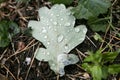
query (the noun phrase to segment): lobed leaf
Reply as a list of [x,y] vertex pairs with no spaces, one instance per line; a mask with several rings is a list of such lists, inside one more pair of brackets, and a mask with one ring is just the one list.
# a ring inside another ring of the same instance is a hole
[[53,70],[57,73],[59,73],[62,77],[65,74],[64,69],[65,66],[72,64],[74,64],[79,61],[78,57],[76,55],[72,54],[68,54],[71,50],[81,43],[82,43],[85,38],[85,33],[86,35],[87,30],[85,25],[81,25],[74,27],[75,23],[75,18],[70,10],[71,9],[66,9],[65,5],[61,4],[56,4],[50,9],[46,8],[48,7],[43,7],[38,10],[39,11],[40,21],[35,21],[31,20],[28,25],[28,27],[31,27],[33,31],[32,32],[33,37],[42,42],[46,48],[39,48],[37,53],[36,55],[36,59],[40,60],[48,61],[51,68]]

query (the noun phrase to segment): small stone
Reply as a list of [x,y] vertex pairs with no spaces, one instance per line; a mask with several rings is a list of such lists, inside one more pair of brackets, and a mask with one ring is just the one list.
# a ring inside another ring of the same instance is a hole
[[30,64],[31,60],[31,58],[30,57],[26,57],[25,61],[27,64],[28,66]]

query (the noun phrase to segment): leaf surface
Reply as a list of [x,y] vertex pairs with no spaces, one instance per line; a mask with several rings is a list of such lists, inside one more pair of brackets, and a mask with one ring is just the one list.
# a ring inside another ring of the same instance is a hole
[[89,19],[93,17],[97,17],[99,14],[104,13],[105,13],[110,6],[111,4],[109,0],[80,0],[78,6],[77,5],[74,9],[73,7],[73,11],[76,12],[74,14],[77,19],[83,19],[81,18],[88,19]]
[[66,7],[62,4],[56,4],[50,9],[46,8],[48,7],[43,7],[39,9],[39,11],[40,21],[33,21],[31,20],[28,25],[29,28],[30,26],[33,30],[32,33],[33,37],[42,42],[46,48],[40,48],[37,53],[36,58],[41,61],[41,60],[48,61],[52,70],[53,70],[57,73],[61,73],[59,74],[64,75],[64,66],[71,64],[75,64],[79,60],[77,56],[72,54],[68,54],[71,50],[81,43],[82,43],[85,38],[85,33],[86,35],[87,30],[85,25],[81,25],[77,26],[74,28],[75,21],[75,17],[72,14],[70,10],[71,9],[66,9]]

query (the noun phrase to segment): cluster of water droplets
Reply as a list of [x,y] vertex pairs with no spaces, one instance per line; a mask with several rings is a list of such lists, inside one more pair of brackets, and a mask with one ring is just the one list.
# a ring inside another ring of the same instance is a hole
[[[40,51],[42,52],[38,53],[39,54],[41,55],[42,53],[42,57],[40,56],[37,57],[35,58],[39,59],[39,57],[41,58],[40,59],[40,60],[45,58],[46,60],[45,56],[46,56],[50,59],[49,60],[47,59],[49,62],[52,61],[54,62],[49,64],[51,65],[53,70],[57,70],[58,67],[58,71],[55,72],[58,72],[63,75],[64,75],[65,71],[64,73],[64,66],[65,66],[72,63],[73,62],[69,63],[69,59],[68,61],[66,54],[70,52],[69,51],[78,45],[77,43],[79,43],[77,39],[78,39],[80,38],[76,37],[81,31],[80,27],[74,27],[75,22],[75,18],[72,16],[70,11],[66,9],[64,5],[60,5],[59,7],[58,4],[55,8],[55,6],[48,10],[48,9],[45,8],[41,10],[43,10],[46,9],[45,12],[43,11],[38,12],[42,14],[41,16],[40,14],[40,20],[38,26],[37,25],[37,24],[31,28],[37,27],[38,28],[35,30],[39,32],[38,36],[36,36],[34,37],[43,43],[44,46],[45,44],[46,49]],[[59,56],[63,54],[64,52],[65,54],[64,58],[65,57],[66,57],[65,59],[62,57]],[[47,16],[45,15],[44,14],[48,13]],[[86,31],[82,31],[85,33],[86,33]],[[40,37],[41,38],[36,38],[36,37]],[[57,62],[60,61],[60,63]],[[37,29],[39,29],[40,27],[40,30]],[[81,35],[83,35],[82,33]],[[75,40],[74,38],[75,36]],[[62,68],[61,66],[62,64]]]

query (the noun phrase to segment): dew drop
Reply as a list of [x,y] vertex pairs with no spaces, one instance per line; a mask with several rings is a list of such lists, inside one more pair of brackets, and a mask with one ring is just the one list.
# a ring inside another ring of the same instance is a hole
[[48,55],[51,53],[47,52],[47,56]]
[[63,18],[59,19],[62,21],[63,21]]
[[42,33],[46,33],[48,31],[43,27]]
[[42,15],[40,18],[43,19]]
[[53,21],[53,19],[50,19],[50,21]]
[[68,45],[66,43],[65,48],[67,51],[68,49]]
[[69,33],[70,31],[71,30],[66,31]]
[[49,45],[50,43],[48,40],[47,44]]
[[54,25],[57,25],[57,22],[53,22]]
[[53,16],[53,14],[50,15]]
[[43,52],[44,55],[47,53]]
[[63,40],[64,36],[63,35],[59,35],[57,41],[60,42]]
[[56,27],[54,30],[55,31],[57,31]]
[[72,24],[68,23],[65,23],[65,26],[70,26]]
[[59,15],[58,13],[57,17],[61,16]]
[[62,24],[59,24],[59,26],[62,26]]
[[86,33],[86,30],[83,30],[83,33]]
[[79,27],[76,27],[75,30],[75,32],[79,32],[80,31]]
[[55,66],[55,64],[52,64],[52,66]]
[[48,26],[49,29],[51,29],[51,26]]
[[47,38],[47,36],[44,36],[44,38]]

